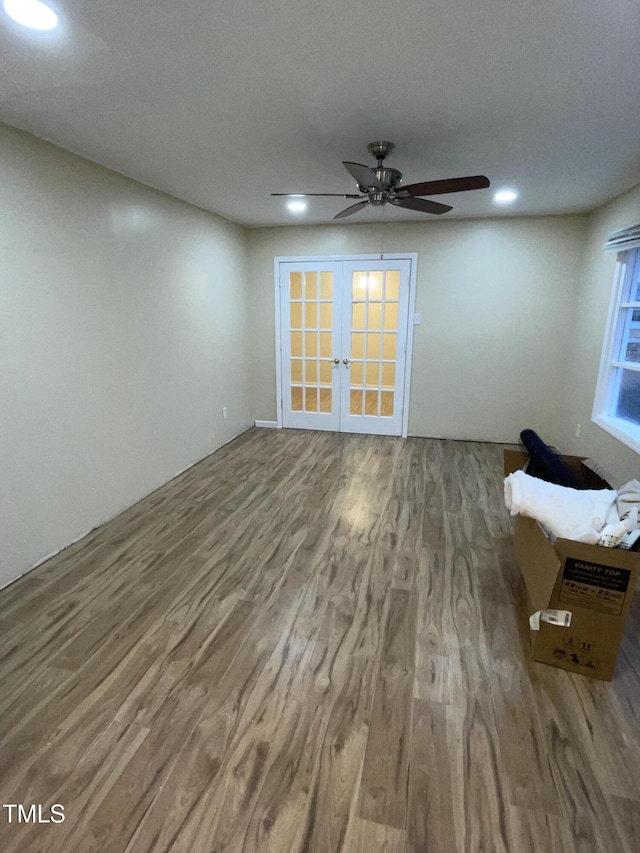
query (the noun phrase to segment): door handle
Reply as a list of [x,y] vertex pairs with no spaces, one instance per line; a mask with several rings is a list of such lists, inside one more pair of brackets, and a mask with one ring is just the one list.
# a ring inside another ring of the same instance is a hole
[[350,362],[350,360],[346,358],[342,360],[344,365],[348,365]]
[[333,361],[334,364],[339,364],[339,358],[334,358]]

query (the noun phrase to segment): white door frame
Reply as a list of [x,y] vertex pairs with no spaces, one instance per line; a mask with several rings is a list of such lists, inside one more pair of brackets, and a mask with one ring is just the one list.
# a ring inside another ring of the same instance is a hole
[[282,428],[283,424],[282,354],[281,343],[280,299],[280,263],[336,262],[350,262],[384,260],[385,261],[410,260],[409,291],[409,305],[404,384],[404,406],[401,437],[407,437],[410,396],[410,382],[412,362],[413,339],[418,253],[389,253],[385,252],[382,259],[379,252],[374,254],[305,256],[278,256],[274,258],[275,329],[276,359],[276,392],[277,428]]

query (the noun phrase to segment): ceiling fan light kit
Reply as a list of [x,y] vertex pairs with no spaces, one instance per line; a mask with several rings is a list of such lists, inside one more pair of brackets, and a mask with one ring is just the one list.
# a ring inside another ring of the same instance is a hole
[[486,176],[480,175],[429,181],[402,186],[402,173],[397,169],[384,165],[384,161],[394,147],[393,143],[386,141],[375,141],[367,146],[369,153],[378,161],[375,168],[349,161],[343,161],[344,166],[356,182],[360,194],[312,193],[272,193],[271,196],[319,196],[358,199],[357,203],[346,208],[332,218],[337,219],[345,218],[367,207],[381,207],[389,203],[398,207],[436,215],[441,215],[451,210],[452,206],[421,197],[433,195],[484,189],[490,187],[490,181]]

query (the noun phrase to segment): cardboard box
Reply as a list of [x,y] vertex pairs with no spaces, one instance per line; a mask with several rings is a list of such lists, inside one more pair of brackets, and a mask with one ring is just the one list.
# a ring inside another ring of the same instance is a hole
[[[515,549],[527,591],[531,613],[542,613],[538,630],[531,630],[531,643],[533,659],[573,672],[604,680],[612,680],[618,652],[635,589],[637,575],[640,568],[640,553],[588,544],[560,538],[552,543],[539,523],[533,519],[518,515],[515,519]],[[583,465],[581,457],[563,456],[564,461],[586,478],[591,488],[611,488],[608,483]],[[505,476],[525,467],[528,455],[519,451],[504,450]],[[558,625],[545,619],[558,620],[558,616],[544,611],[561,611]],[[562,610],[570,613],[570,624],[565,626],[565,618]]]

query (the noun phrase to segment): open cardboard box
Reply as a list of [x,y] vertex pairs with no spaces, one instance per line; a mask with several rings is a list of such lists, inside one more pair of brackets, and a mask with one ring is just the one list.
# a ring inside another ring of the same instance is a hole
[[[552,543],[539,523],[533,519],[518,515],[515,519],[515,549],[527,590],[531,613],[543,613],[538,630],[531,630],[532,657],[536,660],[597,679],[611,680],[636,584],[636,577],[640,568],[640,553],[588,544],[560,538]],[[563,461],[586,478],[591,488],[612,488],[608,483],[584,465],[581,457],[563,456]],[[504,450],[505,476],[525,467],[529,456],[521,451]],[[544,610],[569,611],[571,625],[557,624],[546,621]]]

